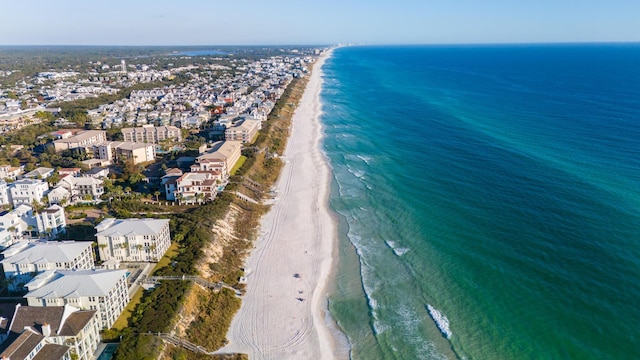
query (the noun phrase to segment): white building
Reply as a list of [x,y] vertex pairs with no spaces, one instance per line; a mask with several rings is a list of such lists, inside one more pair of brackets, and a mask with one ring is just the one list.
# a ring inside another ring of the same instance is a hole
[[94,265],[92,246],[92,242],[77,242],[73,241],[65,242],[36,242],[18,241],[6,250],[2,252],[3,258],[0,263],[6,279],[10,282],[8,287],[12,290],[18,290],[25,284],[33,279],[33,274],[51,270],[61,270],[92,269]]
[[26,285],[29,291],[25,296],[29,306],[42,307],[70,305],[85,310],[97,310],[100,324],[102,328],[111,328],[126,306],[129,301],[126,270],[57,270],[55,271],[47,271],[37,276]]
[[10,204],[9,189],[8,185],[5,180],[0,178],[0,206],[2,205],[6,205]]
[[100,259],[103,261],[113,260],[122,261],[141,261],[158,262],[168,249],[171,243],[170,240],[169,219],[121,219],[107,218],[95,227],[97,231],[96,235],[98,244]]
[[[222,180],[220,172],[213,170],[209,171],[205,171],[189,172],[182,175],[175,181],[176,187],[173,197],[178,200],[182,204],[190,204],[201,203],[212,200],[214,199],[217,193],[217,188]],[[169,182],[165,185],[165,191],[167,191],[167,185]]]
[[21,359],[37,360],[42,359],[69,360],[73,359],[84,360],[95,360],[94,354],[100,341],[98,313],[94,310],[81,310],[70,305],[44,308],[17,305],[9,328],[7,341],[12,343],[0,354],[0,358],[16,360]]
[[103,180],[92,177],[76,177],[66,176],[59,181],[56,187],[60,186],[66,189],[71,195],[70,202],[86,201],[92,201],[99,200],[103,193],[104,193]]
[[[21,239],[26,235],[31,236],[35,233],[36,235],[41,234],[46,234],[50,236],[56,236],[64,232],[66,228],[66,222],[64,208],[57,205],[53,205],[46,209],[40,212],[34,212],[32,206],[21,204],[11,211],[0,213],[0,229],[3,229],[13,234],[13,240]],[[7,244],[3,246],[8,246],[11,244]]]
[[7,179],[14,180],[21,174],[23,170],[22,166],[17,167],[13,167],[9,165],[0,165],[0,179]]
[[33,179],[22,179],[16,181],[9,186],[9,190],[11,205],[15,207],[21,204],[31,205],[34,201],[41,203],[42,199],[49,189],[48,183],[41,180]]
[[33,214],[33,218],[35,219],[35,227],[39,233],[43,233],[53,237],[65,232],[66,230],[66,221],[64,207],[55,204],[39,212]]

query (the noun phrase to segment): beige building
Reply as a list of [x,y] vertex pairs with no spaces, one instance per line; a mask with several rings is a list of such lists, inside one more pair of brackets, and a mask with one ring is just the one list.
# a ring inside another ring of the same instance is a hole
[[106,141],[106,131],[98,130],[87,130],[85,131],[79,131],[76,135],[63,139],[56,140],[52,143],[54,143],[55,151],[57,152],[65,150],[80,148],[91,150],[93,145],[99,143]]
[[142,127],[126,128],[121,129],[125,142],[136,142],[157,144],[162,141],[168,139],[178,142],[182,142],[182,137],[181,130],[174,126],[163,126],[143,125]]
[[96,158],[106,160],[113,162],[118,160],[122,161],[133,160],[134,164],[138,164],[155,160],[155,145],[149,143],[137,142],[106,142],[94,145],[93,153]]
[[196,163],[191,167],[191,171],[210,171],[212,170],[220,172],[224,176],[228,176],[230,171],[240,158],[241,154],[242,143],[238,141],[221,141],[213,144],[213,145],[205,154],[201,155],[196,158]]
[[252,142],[257,135],[259,130],[261,129],[261,122],[257,120],[246,119],[235,123],[235,124],[225,129],[225,140],[230,141],[239,141],[243,143],[248,143]]

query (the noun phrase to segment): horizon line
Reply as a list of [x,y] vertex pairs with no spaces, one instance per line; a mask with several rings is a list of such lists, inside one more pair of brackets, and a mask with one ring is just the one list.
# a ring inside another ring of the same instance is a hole
[[348,42],[317,44],[217,44],[191,44],[187,45],[183,44],[154,45],[142,44],[129,45],[115,44],[0,44],[0,47],[104,47],[324,47],[347,46],[447,46],[490,45],[534,45],[559,44],[640,44],[640,40],[606,40],[602,41],[529,41],[519,42],[511,41],[479,42],[443,42],[421,43],[378,43],[356,42]]

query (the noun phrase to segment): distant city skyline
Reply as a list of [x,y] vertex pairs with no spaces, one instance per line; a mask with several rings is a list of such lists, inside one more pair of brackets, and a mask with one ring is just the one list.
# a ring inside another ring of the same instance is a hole
[[561,2],[548,0],[531,2],[488,0],[479,3],[462,0],[407,0],[400,3],[380,0],[357,0],[347,1],[327,0],[320,2],[285,0],[262,1],[254,0],[217,2],[192,0],[176,1],[158,0],[95,2],[74,0],[59,2],[34,0],[21,2],[12,1],[3,4],[0,25],[0,45],[293,45],[319,45],[343,43],[392,44],[524,43],[537,42],[640,42],[640,28],[637,17],[640,12],[640,0],[622,0],[614,2],[569,0]]

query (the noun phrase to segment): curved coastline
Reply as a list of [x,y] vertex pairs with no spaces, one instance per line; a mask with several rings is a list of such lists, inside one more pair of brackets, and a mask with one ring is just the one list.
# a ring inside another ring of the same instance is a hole
[[319,359],[348,358],[348,351],[342,346],[337,346],[339,332],[328,312],[328,288],[337,254],[337,222],[329,207],[331,175],[328,159],[322,150],[322,126],[320,119],[322,111],[320,97],[322,86],[322,67],[325,61],[333,52],[329,50],[320,56],[315,64],[309,81],[293,117],[291,132],[283,158],[285,164],[276,185],[277,197],[272,209],[262,219],[259,237],[247,262],[247,292],[228,332],[229,345],[221,349],[221,353],[237,352],[246,353],[253,359]]

